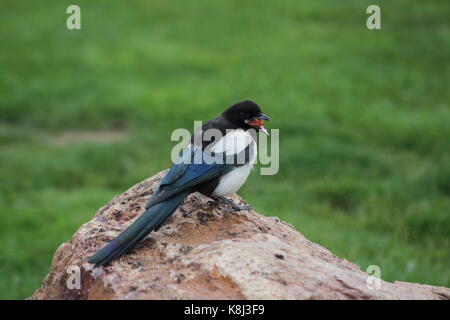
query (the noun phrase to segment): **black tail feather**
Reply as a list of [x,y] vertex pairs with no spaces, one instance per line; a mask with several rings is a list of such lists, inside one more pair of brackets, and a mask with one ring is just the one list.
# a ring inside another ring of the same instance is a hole
[[161,227],[168,219],[187,196],[190,191],[185,191],[165,201],[159,203],[149,208],[134,222],[116,238],[88,259],[88,263],[93,263],[96,267],[104,265],[112,260],[120,257],[132,248],[152,231]]

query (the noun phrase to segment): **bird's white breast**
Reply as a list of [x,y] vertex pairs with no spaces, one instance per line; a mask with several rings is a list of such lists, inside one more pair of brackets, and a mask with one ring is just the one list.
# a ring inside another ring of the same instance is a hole
[[256,158],[257,150],[256,143],[250,134],[246,131],[240,129],[231,131],[227,134],[214,146],[213,150],[216,152],[221,152],[225,151],[227,155],[239,153],[249,145],[251,150],[250,149],[251,158],[249,159],[249,163],[238,166],[226,174],[221,177],[219,183],[213,192],[213,195],[218,196],[225,196],[230,195],[238,191],[245,182],[248,176],[251,171]]
[[237,154],[244,150],[248,145],[255,141],[254,140],[250,133],[241,129],[236,129],[234,130],[230,130],[216,143],[214,145],[210,150],[216,153],[220,153],[224,152],[228,155]]
[[231,171],[220,178],[219,184],[218,184],[213,193],[213,195],[218,196],[225,196],[230,195],[238,191],[245,182],[252,168],[253,164],[247,164],[236,168]]

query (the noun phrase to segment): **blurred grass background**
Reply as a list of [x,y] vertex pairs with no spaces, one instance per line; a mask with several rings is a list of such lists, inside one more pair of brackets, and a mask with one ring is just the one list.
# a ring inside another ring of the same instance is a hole
[[[171,130],[181,127],[192,129],[192,120],[208,120],[236,101],[250,99],[258,102],[274,121],[268,127],[280,129],[280,172],[274,176],[253,175],[239,193],[261,213],[288,221],[307,237],[365,269],[372,264],[380,265],[383,279],[450,286],[450,110],[449,105],[450,3],[446,1],[365,1],[359,0],[207,1],[98,1],[76,0],[82,12],[82,31],[66,30],[66,9],[73,1],[35,1],[1,0],[0,16],[0,299],[23,298],[30,296],[48,272],[54,251],[113,196],[170,165]],[[377,3],[382,7],[382,30],[372,32],[366,28],[366,6]]]

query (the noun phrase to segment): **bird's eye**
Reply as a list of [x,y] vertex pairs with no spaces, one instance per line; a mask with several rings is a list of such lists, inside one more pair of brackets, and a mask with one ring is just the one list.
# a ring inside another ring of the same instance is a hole
[[243,120],[247,119],[249,115],[247,114],[249,113],[241,112],[240,115],[241,119],[243,119]]

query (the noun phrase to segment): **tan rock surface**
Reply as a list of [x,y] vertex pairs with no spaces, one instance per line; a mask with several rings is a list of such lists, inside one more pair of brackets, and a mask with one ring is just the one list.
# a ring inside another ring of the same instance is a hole
[[[143,211],[146,201],[157,185],[164,172],[151,177],[116,197],[98,211],[93,219],[80,227],[71,240],[61,245],[55,253],[50,271],[42,285],[30,299],[450,299],[450,289],[419,284],[399,282],[392,283],[381,281],[379,289],[370,289],[367,284],[368,274],[360,270],[358,266],[338,257],[319,245],[311,242],[289,225],[274,217],[264,217],[253,211],[243,211],[224,215],[222,208],[207,203],[210,199],[198,193],[190,195],[166,225],[157,232],[153,233],[126,255],[104,267],[96,268],[87,263],[87,258],[111,240]],[[73,283],[76,275],[70,271],[80,269],[80,288],[69,289],[66,282]],[[234,201],[243,201],[237,196],[233,196]]]

